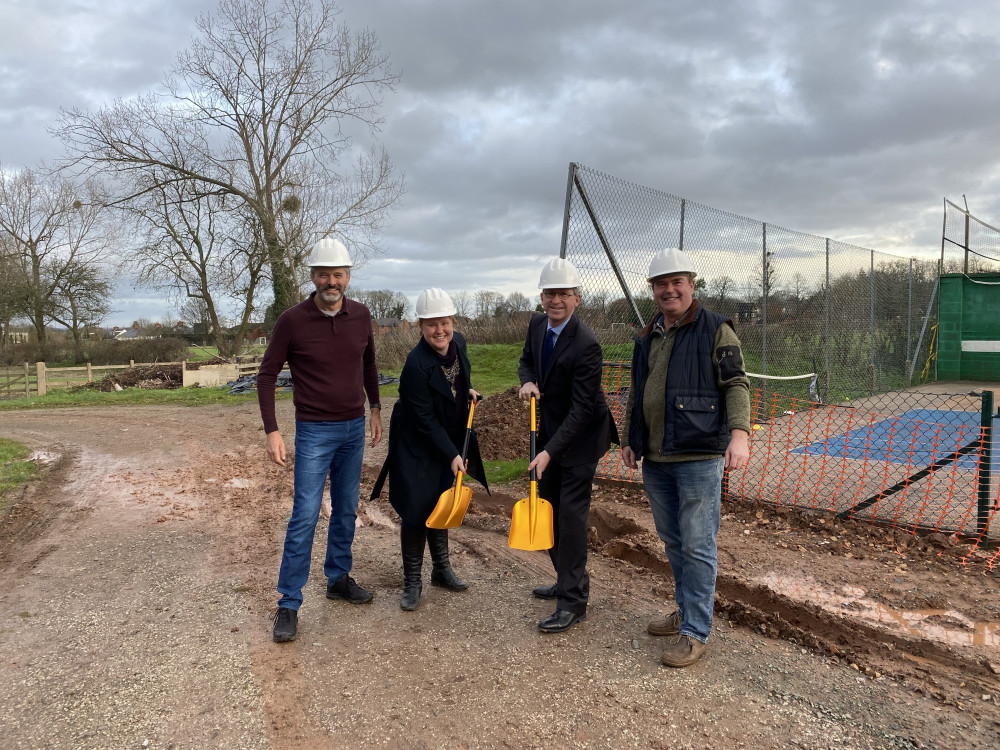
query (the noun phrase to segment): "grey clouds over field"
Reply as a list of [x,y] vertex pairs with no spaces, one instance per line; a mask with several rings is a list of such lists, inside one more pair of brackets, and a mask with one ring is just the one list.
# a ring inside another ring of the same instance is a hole
[[[960,202],[964,192],[975,215],[1000,225],[1000,17],[993,3],[952,4],[935,0],[804,2],[769,0],[679,2],[644,0],[545,2],[538,0],[344,0],[342,18],[350,27],[374,29],[402,77],[400,87],[385,98],[382,141],[407,181],[407,193],[382,236],[385,255],[357,271],[354,283],[369,288],[392,288],[413,297],[423,286],[533,292],[541,261],[557,253],[568,163],[572,161],[711,206],[794,229],[899,254],[929,253],[940,247],[942,196]],[[62,146],[46,132],[61,107],[91,107],[156,88],[175,53],[189,44],[195,14],[211,6],[204,2],[0,0],[0,163],[9,168],[57,160]],[[149,303],[135,302],[131,316],[156,314]]]

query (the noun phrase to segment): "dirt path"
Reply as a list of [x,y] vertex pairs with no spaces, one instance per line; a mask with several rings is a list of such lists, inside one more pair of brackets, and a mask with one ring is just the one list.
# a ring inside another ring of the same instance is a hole
[[[359,608],[323,598],[322,535],[318,537],[297,642],[280,646],[269,641],[275,580],[290,502],[291,473],[264,463],[263,440],[254,404],[231,407],[78,409],[1,415],[0,434],[59,457],[0,524],[0,748],[479,748],[512,747],[994,748],[1000,745],[1000,581],[982,569],[959,567],[954,540],[898,538],[892,532],[832,523],[824,514],[789,516],[764,507],[724,506],[716,627],[705,659],[683,671],[658,666],[659,642],[645,633],[645,622],[669,607],[670,575],[639,493],[600,487],[592,516],[592,598],[587,622],[562,635],[542,636],[534,626],[552,607],[529,596],[532,585],[553,580],[546,554],[509,550],[504,515],[522,488],[476,497],[468,522],[452,536],[456,570],[473,585],[459,595],[428,587],[417,612],[399,611],[400,558],[393,512],[383,503],[363,503],[355,546],[355,577],[377,592],[373,603]],[[290,403],[279,403],[279,419],[290,436]],[[371,455],[362,494],[366,496],[379,457]]]

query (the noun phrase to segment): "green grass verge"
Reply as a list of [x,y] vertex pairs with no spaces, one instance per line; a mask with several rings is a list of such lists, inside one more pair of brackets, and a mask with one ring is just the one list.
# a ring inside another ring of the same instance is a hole
[[519,384],[517,372],[518,364],[523,348],[523,344],[469,344],[468,350],[472,371],[474,388],[484,395],[491,395],[502,392]]
[[26,460],[29,452],[26,446],[8,439],[0,438],[0,514],[5,512],[8,504],[10,493],[31,479],[37,468],[34,463]]
[[[519,384],[517,372],[519,359],[523,348],[522,344],[489,344],[473,345],[469,344],[468,350],[473,376],[473,383],[476,390],[485,396],[494,395]],[[383,398],[398,397],[398,383],[380,386],[380,393]],[[399,376],[400,370],[381,370],[385,375]]]
[[[244,394],[229,394],[224,388],[186,388],[170,390],[151,390],[135,388],[129,388],[120,392],[103,392],[87,390],[72,392],[68,390],[57,390],[40,397],[10,399],[0,401],[0,412],[13,410],[118,405],[150,405],[165,404],[191,406],[201,406],[213,404],[234,404],[250,401],[256,401],[256,391]],[[291,393],[277,393],[277,398],[291,398]]]
[[188,361],[197,362],[210,360],[218,356],[218,348],[214,346],[189,346],[187,350],[187,355]]
[[[215,346],[208,346],[192,345],[188,347],[186,356],[189,362],[197,362],[210,360],[218,356],[218,348]],[[242,352],[243,356],[262,356],[266,348],[262,346],[254,346]]]
[[484,466],[489,484],[494,485],[504,484],[518,478],[523,478],[527,476],[528,458],[522,458],[509,461],[484,461]]

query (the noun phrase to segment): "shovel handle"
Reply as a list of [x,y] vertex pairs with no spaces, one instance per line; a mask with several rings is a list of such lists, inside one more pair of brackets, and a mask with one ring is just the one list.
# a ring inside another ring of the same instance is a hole
[[[529,463],[533,462],[536,457],[536,400],[533,394],[530,400],[530,422],[529,445]],[[536,470],[532,467],[529,477],[532,483],[537,482]]]
[[461,457],[464,463],[466,459],[470,442],[473,418],[475,408],[476,400],[472,399],[470,402],[467,426]]

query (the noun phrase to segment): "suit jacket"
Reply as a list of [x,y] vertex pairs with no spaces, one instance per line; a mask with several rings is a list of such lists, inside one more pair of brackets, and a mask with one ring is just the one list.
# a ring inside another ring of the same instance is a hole
[[557,339],[545,373],[541,374],[541,353],[547,329],[547,315],[537,313],[530,321],[518,372],[521,384],[535,382],[542,396],[539,402],[542,418],[538,450],[547,450],[553,460],[566,467],[595,462],[605,454],[612,442],[619,443],[619,437],[601,386],[603,355],[601,347],[592,331],[573,315]]

